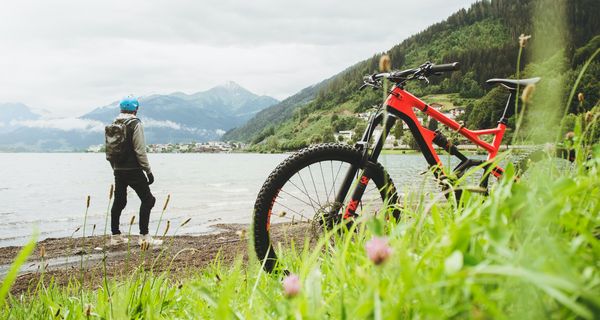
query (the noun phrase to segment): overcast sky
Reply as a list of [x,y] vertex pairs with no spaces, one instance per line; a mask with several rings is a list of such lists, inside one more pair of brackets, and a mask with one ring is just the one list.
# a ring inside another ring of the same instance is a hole
[[223,0],[194,1],[166,0],[159,1],[87,0],[27,1],[3,1],[0,13],[0,102],[22,102],[34,108],[47,110],[54,116],[77,116],[131,93],[137,96],[178,91],[189,93],[201,91],[231,80],[258,94],[265,94],[281,99],[339,72],[357,62],[388,49],[409,36],[471,4],[474,0],[367,1],[363,0],[307,0],[293,1],[271,0],[233,1]]

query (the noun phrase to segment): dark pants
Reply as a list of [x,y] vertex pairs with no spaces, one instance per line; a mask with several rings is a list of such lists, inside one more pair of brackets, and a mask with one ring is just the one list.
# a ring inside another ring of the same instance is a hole
[[131,187],[137,194],[141,201],[141,204],[139,214],[139,228],[142,235],[148,234],[149,216],[152,209],[156,201],[150,190],[146,177],[143,171],[141,169],[137,170],[114,170],[115,181],[114,202],[111,211],[111,230],[113,235],[120,234],[119,225],[120,216],[127,203],[127,186]]

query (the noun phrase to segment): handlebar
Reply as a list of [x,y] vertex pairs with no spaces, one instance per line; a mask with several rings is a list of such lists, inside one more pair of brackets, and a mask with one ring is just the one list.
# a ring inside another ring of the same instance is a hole
[[429,62],[427,62],[416,68],[399,71],[395,71],[387,73],[379,73],[363,77],[363,85],[358,89],[361,90],[367,87],[380,88],[381,86],[380,79],[385,78],[396,83],[403,83],[407,81],[416,79],[428,81],[427,77],[431,75],[437,75],[444,72],[451,72],[459,69],[459,63],[457,62],[446,64],[440,64],[436,65]]
[[431,65],[430,69],[433,73],[444,72],[450,72],[455,71],[459,69],[459,63],[457,62],[453,62],[455,63],[443,64],[435,65]]

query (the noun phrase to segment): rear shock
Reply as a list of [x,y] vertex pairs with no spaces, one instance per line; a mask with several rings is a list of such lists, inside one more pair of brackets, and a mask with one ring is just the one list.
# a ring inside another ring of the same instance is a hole
[[450,154],[457,157],[463,162],[468,160],[468,158],[458,150],[458,148],[450,141],[447,138],[440,130],[436,130],[433,142],[440,147]]

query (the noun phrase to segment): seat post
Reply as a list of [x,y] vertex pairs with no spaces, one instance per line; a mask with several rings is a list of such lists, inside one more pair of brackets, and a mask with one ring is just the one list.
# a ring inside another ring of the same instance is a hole
[[503,113],[500,120],[499,119],[499,123],[502,123],[506,125],[508,124],[507,114],[509,109],[512,110],[514,110],[514,105],[515,103],[513,97],[514,92],[513,90],[509,90],[509,96]]

